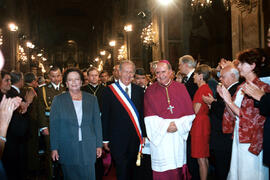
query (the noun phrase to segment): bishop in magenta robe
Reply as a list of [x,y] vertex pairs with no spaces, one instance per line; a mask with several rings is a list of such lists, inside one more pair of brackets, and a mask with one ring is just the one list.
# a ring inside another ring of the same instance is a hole
[[[154,179],[168,179],[172,180],[181,178],[181,169],[186,163],[186,141],[195,116],[192,105],[192,102],[185,86],[181,83],[170,80],[166,86],[158,82],[156,82],[149,87],[147,89],[145,93],[144,102],[145,123],[147,135],[150,141],[151,161]],[[167,132],[171,122],[174,122],[177,128],[176,132]]]

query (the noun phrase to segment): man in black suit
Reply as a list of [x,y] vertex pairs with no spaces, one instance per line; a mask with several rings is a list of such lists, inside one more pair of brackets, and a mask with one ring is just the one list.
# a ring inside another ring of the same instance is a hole
[[103,86],[107,86],[109,79],[109,73],[107,71],[103,70],[100,74],[100,81]]
[[[193,78],[196,65],[196,62],[193,57],[189,55],[186,55],[179,58],[179,71],[185,76],[182,81],[185,85],[188,92],[192,100],[198,88],[197,84],[194,83],[194,79]],[[198,180],[200,179],[199,174],[199,168],[198,164],[197,159],[191,157],[191,138],[190,134],[189,134],[187,142],[187,162],[188,168],[192,176],[192,180]]]
[[143,118],[143,101],[144,93],[143,88],[131,83],[134,76],[135,70],[135,66],[133,62],[128,60],[121,62],[119,68],[119,83],[114,83],[104,89],[102,99],[102,114],[101,118],[102,120],[104,148],[111,151],[112,156],[115,162],[117,174],[117,179],[120,180],[134,179],[136,168],[136,158],[139,148],[140,140],[137,134],[134,126],[130,117],[128,113],[117,97],[112,88],[115,86],[119,87],[123,90],[122,93],[127,99],[132,101],[139,114],[139,126],[142,132],[143,137],[145,137],[145,128]]
[[193,78],[196,65],[196,62],[193,57],[189,55],[186,55],[179,58],[179,70],[185,77],[183,78],[183,82],[185,85],[189,94],[190,94],[191,99],[193,100],[194,95],[198,88],[197,84],[194,83],[194,79]]
[[[14,112],[12,117],[10,123],[7,133],[7,140],[3,154],[3,159],[2,157],[4,167],[6,171],[8,179],[14,180],[17,179],[24,179],[26,175],[26,148],[28,125],[28,120],[24,114],[26,111],[29,104],[24,101],[21,104],[20,108],[15,111]],[[12,84],[11,89],[6,93],[7,97],[14,97],[18,96],[21,97],[21,89],[24,85],[24,78],[22,73],[18,72],[11,72],[11,80]]]
[[[222,131],[222,123],[223,115],[225,107],[225,103],[218,93],[215,100],[211,95],[207,96],[203,96],[204,102],[211,106],[210,113],[209,113],[211,125],[210,147],[213,157],[215,161],[214,165],[215,169],[215,179],[226,180],[229,171],[231,158],[232,146],[232,134],[224,134]],[[225,67],[220,71],[220,80],[223,85],[227,88],[232,96],[233,96],[239,84],[239,73],[237,69],[233,65],[229,65]]]
[[114,65],[112,75],[113,73],[113,75],[110,81],[107,82],[107,85],[110,85],[111,84],[119,81],[119,69],[120,65],[119,64],[115,64],[117,65]]

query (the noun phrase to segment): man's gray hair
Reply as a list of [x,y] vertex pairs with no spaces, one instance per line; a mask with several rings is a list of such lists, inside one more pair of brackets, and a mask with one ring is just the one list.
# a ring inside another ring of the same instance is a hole
[[121,72],[123,64],[132,64],[133,68],[133,72],[135,73],[136,66],[135,65],[133,61],[129,60],[124,60],[120,62],[119,69]]
[[229,72],[233,74],[234,74],[236,79],[239,80],[239,76],[240,77],[238,69],[234,66],[232,66]]
[[179,63],[185,64],[184,63],[188,64],[188,67],[193,68],[195,68],[197,63],[191,55],[185,55],[179,58]]

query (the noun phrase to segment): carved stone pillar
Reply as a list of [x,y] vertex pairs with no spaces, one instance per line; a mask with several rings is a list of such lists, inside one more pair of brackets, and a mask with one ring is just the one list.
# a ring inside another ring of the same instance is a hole
[[232,32],[232,54],[235,59],[237,53],[245,49],[263,47],[264,45],[264,30],[262,6],[262,0],[258,0],[256,4],[256,6],[249,10],[247,5],[246,7],[241,8],[237,7],[234,3],[231,8],[231,12]]

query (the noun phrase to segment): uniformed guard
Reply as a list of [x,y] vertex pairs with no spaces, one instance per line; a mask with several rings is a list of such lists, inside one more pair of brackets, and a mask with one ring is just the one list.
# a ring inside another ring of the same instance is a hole
[[45,147],[45,169],[46,177],[50,180],[53,178],[53,172],[50,147],[49,134],[49,123],[50,109],[54,96],[55,96],[65,91],[65,87],[64,86],[61,82],[62,82],[62,75],[60,69],[57,67],[52,67],[49,72],[49,78],[51,82],[48,84],[40,88],[38,92],[38,112],[40,119],[40,131],[44,139]]
[[29,72],[24,75],[25,84],[22,90],[22,94],[25,99],[29,104],[27,111],[24,116],[28,119],[29,125],[27,147],[27,163],[28,177],[31,178],[36,178],[40,169],[40,162],[38,154],[39,142],[39,138],[38,133],[39,129],[39,125],[38,121],[39,117],[37,111],[37,89],[38,85],[36,76],[33,72]]

